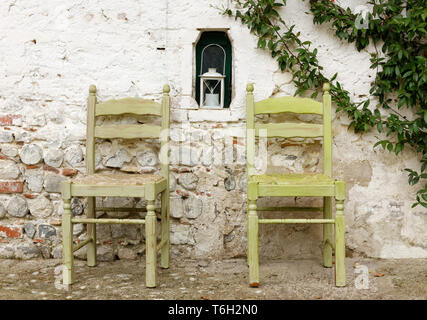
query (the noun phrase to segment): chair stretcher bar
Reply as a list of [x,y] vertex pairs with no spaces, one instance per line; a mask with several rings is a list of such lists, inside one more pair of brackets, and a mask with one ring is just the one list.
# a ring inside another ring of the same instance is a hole
[[87,238],[81,242],[74,246],[73,247],[73,252],[74,252],[80,249],[80,248],[93,241],[93,238],[89,237],[91,238]]
[[335,219],[260,219],[259,218],[258,223],[263,224],[272,224],[283,223],[287,224],[298,223],[304,223],[321,224],[325,223],[326,224],[333,224],[335,223]]
[[94,224],[145,224],[145,219],[105,219],[85,218],[72,218],[72,223]]
[[293,212],[291,211],[298,212],[322,212],[324,208],[320,207],[257,207],[257,211],[286,211]]

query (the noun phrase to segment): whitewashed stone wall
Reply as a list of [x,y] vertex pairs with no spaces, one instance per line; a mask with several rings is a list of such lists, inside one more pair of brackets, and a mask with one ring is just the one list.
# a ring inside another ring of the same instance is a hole
[[[259,100],[267,97],[294,94],[290,74],[281,72],[268,53],[256,49],[256,39],[238,22],[220,15],[211,5],[228,5],[230,1],[212,0],[145,1],[137,0],[107,1],[35,1],[10,0],[0,2],[0,258],[16,258],[20,259],[61,257],[61,215],[60,182],[65,178],[85,174],[84,152],[86,113],[85,103],[90,83],[97,84],[99,100],[131,96],[160,99],[163,83],[171,84],[172,111],[171,151],[171,236],[173,257],[218,258],[244,256],[246,251],[246,208],[244,151],[245,87],[248,82],[255,83],[255,98]],[[358,135],[348,129],[349,120],[342,113],[333,116],[335,177],[347,180],[347,246],[349,250],[375,257],[388,258],[427,257],[427,212],[420,207],[411,209],[416,189],[409,187],[403,168],[417,168],[419,163],[414,152],[406,150],[397,157],[372,146],[378,133]],[[338,72],[338,78],[356,101],[368,93],[374,74],[369,68],[369,54],[373,48],[357,53],[353,46],[338,41],[327,26],[314,26],[305,2],[288,0],[288,6],[282,11],[283,17],[319,50],[319,58],[328,76]],[[227,28],[233,47],[233,97],[231,107],[225,110],[200,110],[193,98],[194,44],[200,32],[197,28]],[[261,255],[271,257],[299,257],[320,256],[321,226],[262,225],[260,239]],[[133,172],[155,172],[159,163],[154,154],[159,150],[153,141],[124,143],[103,141],[97,145],[97,167]],[[286,172],[313,172],[321,168],[321,144],[317,141],[278,140],[268,145],[270,170],[276,172],[283,166]],[[144,232],[138,226],[98,225],[99,260],[135,259],[144,252]],[[141,199],[99,199],[97,204],[130,207],[144,205]],[[303,204],[302,199],[265,199],[260,201],[279,204]],[[84,199],[73,199],[72,208],[75,215],[84,215]],[[76,224],[74,235],[82,240],[85,235],[85,226]],[[365,1],[340,1],[355,7]],[[75,254],[84,259],[84,247]],[[318,199],[303,200],[316,206]]]

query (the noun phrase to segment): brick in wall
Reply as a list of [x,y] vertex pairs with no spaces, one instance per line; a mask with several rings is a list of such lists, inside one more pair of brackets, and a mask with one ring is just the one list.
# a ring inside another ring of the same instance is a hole
[[16,125],[18,121],[16,120],[21,119],[21,116],[19,115],[0,115],[0,125],[5,126]]
[[23,191],[23,181],[0,181],[0,193],[22,193]]
[[4,225],[0,225],[0,238],[21,238],[22,236],[22,227]]

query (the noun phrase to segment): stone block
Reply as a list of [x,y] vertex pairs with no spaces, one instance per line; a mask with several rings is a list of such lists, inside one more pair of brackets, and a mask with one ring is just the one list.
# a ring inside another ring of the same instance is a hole
[[15,258],[15,254],[14,249],[11,245],[5,244],[0,243],[0,259],[11,259]]
[[28,212],[28,208],[26,200],[24,198],[17,196],[13,196],[9,201],[7,207],[8,214],[13,217],[20,218],[24,217]]
[[182,197],[178,196],[179,197],[170,197],[170,216],[174,218],[182,218],[184,215],[184,206]]
[[98,261],[103,262],[114,261],[114,251],[112,247],[107,245],[102,245],[97,247],[97,259]]
[[32,244],[21,244],[23,245],[18,245],[15,250],[15,257],[19,259],[26,260],[32,259],[39,258],[43,255],[42,254],[40,250],[36,245]]
[[3,203],[0,202],[0,219],[4,218],[6,215],[6,210],[3,204]]
[[73,214],[73,215],[78,216],[83,214],[84,210],[84,205],[81,198],[73,197],[71,201],[71,210]]
[[9,131],[0,131],[0,143],[8,143],[13,141],[13,134]]
[[63,161],[64,156],[62,151],[58,149],[54,148],[50,148],[45,152],[44,157],[44,162],[48,165],[56,168],[60,167]]
[[232,171],[228,169],[229,170],[226,170],[229,175],[224,179],[224,186],[227,191],[231,191],[235,189],[236,185],[235,179]]
[[136,159],[139,164],[143,167],[152,167],[156,166],[158,162],[158,158],[157,153],[151,150],[143,150],[145,151],[141,151],[136,154]]
[[24,224],[24,230],[26,235],[31,238],[35,238],[34,237],[36,233],[36,227],[33,223],[29,222],[28,222]]
[[132,158],[130,156],[126,149],[122,148],[112,156],[107,158],[104,162],[104,165],[107,167],[116,168],[120,168],[126,163],[130,162]]
[[56,231],[55,227],[52,226],[47,224],[40,224],[38,227],[38,237],[41,238],[49,239],[55,236],[56,236]]
[[43,187],[44,177],[44,173],[38,170],[26,170],[24,177],[24,180],[27,184],[28,189],[33,192],[41,192]]
[[199,217],[203,211],[203,201],[200,199],[195,197],[191,197],[184,200],[184,202],[185,214],[186,218],[193,219],[195,219]]
[[83,158],[83,153],[81,147],[78,145],[74,145],[69,147],[65,150],[65,160],[70,166],[74,167],[78,165],[82,162]]
[[61,191],[61,184],[64,179],[61,175],[54,174],[52,173],[47,173],[44,179],[44,187],[47,192],[60,193]]
[[44,196],[41,195],[33,199],[28,199],[27,202],[29,211],[32,216],[39,218],[46,218],[50,216],[52,214],[53,210],[53,206],[51,202]]
[[2,146],[1,147],[1,151],[5,156],[10,157],[15,157],[17,156],[19,152],[17,147],[13,145],[6,144]]
[[178,176],[177,182],[186,189],[189,190],[195,190],[197,186],[197,183],[199,180],[198,176],[193,173],[189,172],[187,173],[183,173]]
[[137,253],[133,250],[131,248],[121,247],[118,250],[117,254],[119,259],[122,260],[133,260],[137,259]]
[[186,244],[194,244],[194,240],[191,233],[190,226],[191,225],[181,224],[176,224],[172,223],[170,227],[170,238],[171,244],[179,245]]
[[21,150],[19,154],[20,158],[22,162],[28,165],[33,165],[38,163],[42,160],[43,154],[41,147],[35,144],[26,144]]
[[79,224],[74,224],[73,227],[73,236],[79,236],[85,232],[86,228],[84,224],[77,223]]

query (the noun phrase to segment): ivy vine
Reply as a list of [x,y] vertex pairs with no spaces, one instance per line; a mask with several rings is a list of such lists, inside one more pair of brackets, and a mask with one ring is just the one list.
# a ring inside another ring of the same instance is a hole
[[[333,0],[309,0],[310,8],[315,24],[329,23],[339,39],[355,44],[357,51],[364,50],[371,42],[376,50],[370,54],[371,68],[376,70],[376,76],[371,85],[370,96],[363,101],[351,102],[350,95],[336,79],[337,73],[330,78],[325,76],[317,58],[318,50],[312,47],[312,42],[300,40],[300,32],[296,31],[295,25],[288,25],[277,11],[286,4],[286,0],[233,0],[235,5],[233,9],[227,7],[219,8],[222,14],[235,18],[248,27],[258,38],[257,48],[269,50],[272,57],[276,59],[282,71],[288,71],[293,75],[292,80],[297,89],[295,95],[311,94],[314,99],[321,90],[322,84],[328,81],[331,85],[331,96],[337,107],[337,111],[345,112],[351,121],[350,125],[357,132],[366,132],[374,128],[380,133],[385,132],[386,138],[375,143],[374,147],[381,146],[385,149],[398,155],[406,146],[412,147],[419,156],[421,164],[418,170],[407,168],[409,185],[419,185],[414,206],[421,205],[427,208],[427,74],[426,70],[427,46],[427,0],[369,0],[372,11],[363,16],[353,13],[350,8],[343,9]],[[410,116],[405,116],[402,108],[411,109]]]

